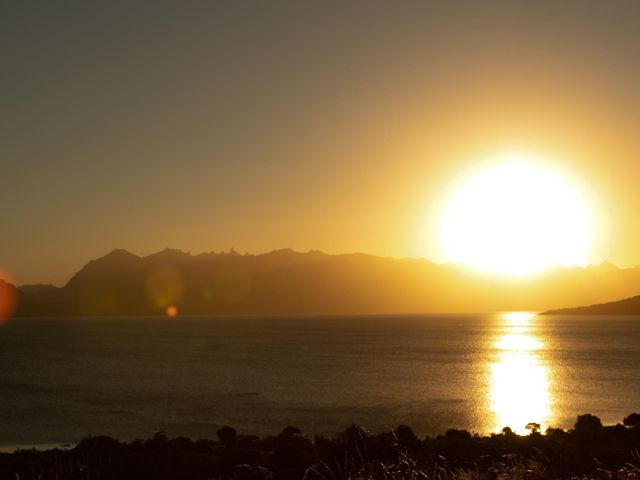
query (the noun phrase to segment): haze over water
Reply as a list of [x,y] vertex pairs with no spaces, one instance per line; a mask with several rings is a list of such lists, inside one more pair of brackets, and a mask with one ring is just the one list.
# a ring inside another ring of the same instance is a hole
[[561,428],[571,428],[577,414],[594,413],[606,423],[619,423],[625,415],[640,409],[640,319],[634,316],[616,317],[538,316],[523,314],[485,314],[481,315],[367,316],[350,317],[116,318],[22,319],[11,320],[0,329],[0,446],[72,443],[89,434],[110,435],[122,440],[150,436],[164,430],[169,436],[212,437],[221,425],[230,425],[247,434],[273,435],[289,424],[298,426],[307,434],[335,434],[355,422],[377,432],[402,424],[409,424],[419,435],[443,433],[447,428],[462,428],[481,433],[496,432],[506,425],[523,434],[528,421]]

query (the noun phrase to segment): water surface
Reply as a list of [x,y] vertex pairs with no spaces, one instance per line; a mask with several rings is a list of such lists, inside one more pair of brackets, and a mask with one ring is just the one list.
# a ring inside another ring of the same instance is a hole
[[522,433],[530,421],[546,426],[571,427],[578,413],[594,413],[606,423],[619,423],[626,414],[640,410],[640,317],[603,317],[508,315],[480,315],[182,318],[101,318],[13,319],[0,328],[0,446],[71,443],[89,434],[106,434],[122,439],[146,437],[163,430],[170,436],[213,437],[221,425],[231,425],[245,433],[262,435],[278,433],[285,425],[298,425],[306,434],[333,434],[356,422],[377,432],[404,423],[421,435],[439,433],[455,426],[484,434],[508,426]]

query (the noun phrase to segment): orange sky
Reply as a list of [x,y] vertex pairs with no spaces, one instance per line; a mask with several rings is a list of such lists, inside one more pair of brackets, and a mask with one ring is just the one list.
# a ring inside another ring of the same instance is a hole
[[606,258],[620,265],[640,264],[640,161],[636,158],[640,149],[640,30],[640,5],[636,2],[440,2],[204,3],[160,2],[145,5],[113,2],[91,6],[66,2],[37,6],[18,3],[3,7],[0,49],[4,63],[0,86],[4,92],[0,160],[2,167],[0,265],[17,283],[50,282],[61,284],[87,261],[119,246],[143,255],[170,246],[195,252],[233,249],[257,253],[287,246],[299,250],[318,249],[331,253],[358,251],[382,255],[439,258],[433,237],[423,229],[429,208],[458,173],[487,156],[516,149],[553,159],[581,179],[608,214],[610,242],[594,261]]

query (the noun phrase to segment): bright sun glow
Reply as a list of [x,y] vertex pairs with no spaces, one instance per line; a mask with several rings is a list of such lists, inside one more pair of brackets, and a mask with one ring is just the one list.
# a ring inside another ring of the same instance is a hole
[[584,196],[565,178],[536,157],[520,154],[510,154],[495,159],[483,168],[466,177],[457,187],[448,202],[441,217],[439,229],[441,243],[446,261],[460,263],[486,272],[511,275],[525,275],[556,265],[569,266],[587,264],[592,247],[595,227],[591,210]]

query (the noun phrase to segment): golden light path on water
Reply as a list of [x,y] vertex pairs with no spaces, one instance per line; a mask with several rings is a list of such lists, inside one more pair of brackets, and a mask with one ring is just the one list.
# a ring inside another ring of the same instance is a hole
[[490,365],[490,407],[495,419],[494,431],[498,431],[507,426],[520,435],[527,433],[526,425],[532,422],[540,424],[543,429],[547,427],[552,407],[552,400],[550,392],[550,372],[542,353],[544,342],[535,335],[534,314],[523,312],[512,312],[500,315],[500,333],[493,345],[495,353]]

